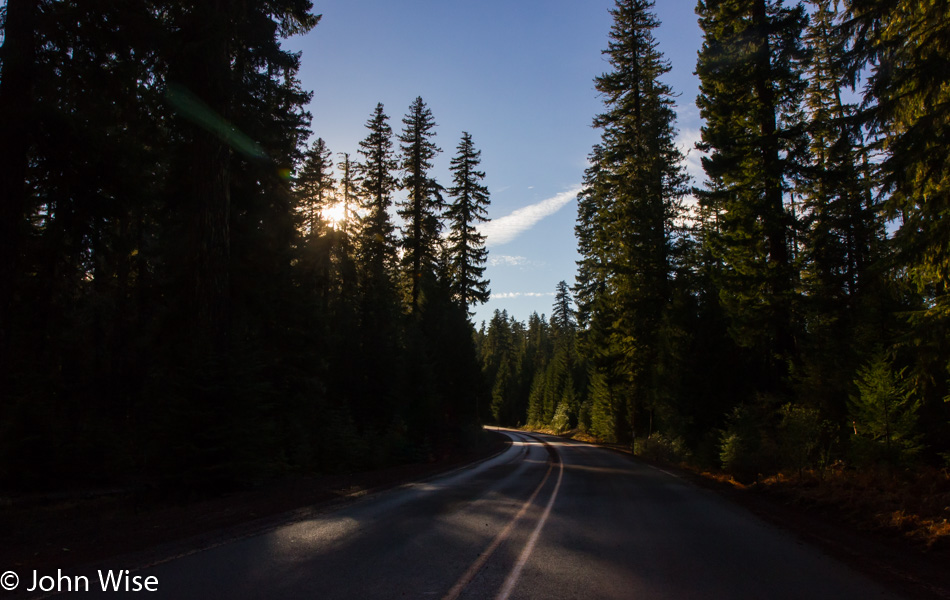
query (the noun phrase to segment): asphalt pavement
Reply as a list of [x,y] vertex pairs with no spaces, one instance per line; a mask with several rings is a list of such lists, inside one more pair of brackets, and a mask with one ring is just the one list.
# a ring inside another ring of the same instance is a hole
[[[500,429],[512,442],[508,449],[489,459],[445,475],[362,498],[335,511],[173,558],[126,574],[122,564],[112,565],[110,591],[102,592],[101,569],[39,574],[53,593],[67,584],[84,591],[81,597],[357,599],[631,599],[872,599],[896,597],[843,564],[715,494],[664,471],[603,448],[553,437]],[[23,573],[22,586],[32,586],[32,574]],[[111,591],[118,576],[120,592]]]

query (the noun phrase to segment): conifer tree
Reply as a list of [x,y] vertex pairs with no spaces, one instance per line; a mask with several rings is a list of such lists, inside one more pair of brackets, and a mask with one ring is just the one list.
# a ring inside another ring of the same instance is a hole
[[351,237],[356,224],[356,208],[359,202],[358,191],[360,187],[355,166],[351,160],[349,153],[341,153],[342,160],[339,162],[340,176],[338,200],[342,209],[342,217],[339,227],[342,237],[344,246],[349,247]]
[[[188,313],[197,345],[215,354],[226,353],[230,326],[230,193],[231,157],[229,144],[199,119],[181,112],[180,124],[188,137],[188,143],[184,144],[181,164],[177,174],[183,184],[185,223],[185,238],[191,256],[185,267],[193,294]],[[231,40],[235,37],[236,3],[231,0],[215,3],[189,2],[172,14],[179,50],[170,62],[171,92],[204,107],[208,114],[227,121],[232,119],[233,98]],[[210,23],[220,24],[211,29]]]
[[843,86],[846,79],[846,65],[842,59],[847,53],[847,41],[834,24],[835,12],[829,0],[816,0],[805,40],[811,51],[807,62],[808,82],[805,98],[809,151],[808,161],[797,188],[802,198],[800,254],[798,258],[804,295],[802,307],[808,335],[803,344],[805,388],[810,399],[830,417],[840,421],[854,372],[867,346],[880,342],[883,316],[877,307],[885,302],[877,267],[886,243],[879,207],[873,196],[873,184],[867,168],[868,152],[857,116],[857,107],[843,101]]
[[389,213],[393,194],[398,184],[394,174],[397,164],[393,153],[392,130],[383,106],[380,102],[365,125],[370,132],[360,143],[359,153],[362,158],[358,168],[362,189],[361,197],[363,213],[359,230],[358,253],[365,280],[387,285],[393,271],[396,255],[394,229]]
[[525,349],[519,369],[521,377],[519,397],[522,403],[520,407],[520,414],[524,415],[521,421],[528,423],[542,424],[542,404],[544,392],[544,374],[554,352],[550,323],[543,317],[534,312],[528,318],[526,330]]
[[576,324],[575,312],[572,306],[572,298],[570,290],[566,282],[562,280],[556,285],[555,300],[551,317],[552,328],[562,334],[573,333],[576,328]]
[[642,0],[619,0],[611,13],[614,19],[606,54],[612,70],[594,79],[596,89],[604,95],[606,111],[594,118],[594,125],[603,130],[601,143],[594,150],[579,202],[578,239],[582,256],[578,286],[582,319],[589,323],[588,342],[599,348],[594,366],[623,401],[625,414],[615,419],[626,441],[633,435],[636,413],[652,402],[654,373],[659,345],[659,324],[669,301],[674,220],[678,212],[679,200],[685,193],[686,176],[681,165],[682,157],[675,144],[673,91],[659,79],[671,69],[660,53],[652,33],[659,23],[652,12],[653,3]]
[[[336,193],[336,181],[333,174],[334,165],[331,156],[331,152],[322,138],[317,138],[303,154],[303,164],[295,181],[296,210],[302,237],[299,250],[297,277],[308,301],[317,303],[312,308],[312,318],[317,320],[327,314],[331,279],[331,241],[324,212],[333,203]],[[327,337],[324,330],[321,338]]]
[[496,423],[515,426],[520,418],[516,396],[518,389],[516,384],[518,376],[518,346],[516,322],[508,316],[506,311],[495,310],[489,324],[485,343],[482,349],[483,370],[492,386],[490,408],[490,413]]
[[37,0],[10,0],[6,4],[3,16],[3,43],[0,47],[0,139],[0,181],[6,182],[0,188],[0,280],[6,282],[0,292],[0,394],[7,395],[10,391],[7,387],[7,370],[10,364],[11,338],[13,334],[13,302],[17,285],[22,240],[27,237],[27,217],[31,205],[26,182],[28,169],[31,129],[36,127],[36,117],[33,107],[33,93],[38,45],[37,24],[42,3]]
[[576,323],[570,290],[565,281],[557,283],[554,303],[550,320],[550,326],[553,348],[553,353],[544,371],[544,379],[539,382],[543,388],[536,394],[541,400],[541,418],[545,424],[550,423],[558,431],[577,424],[579,414],[578,389],[581,378],[576,343]]
[[[341,153],[338,165],[340,176],[337,193],[337,200],[340,212],[340,219],[330,236],[341,299],[348,305],[356,291],[356,267],[353,244],[354,230],[357,224],[356,208],[359,202],[358,191],[360,186],[357,178],[355,166],[350,157],[349,153]],[[347,306],[348,311],[353,306]]]
[[311,238],[325,234],[325,222],[321,212],[329,207],[336,185],[333,175],[333,163],[331,159],[331,152],[322,138],[317,138],[312,145],[304,154],[304,163],[299,174],[296,179],[296,191],[298,199],[298,210],[303,220],[303,230],[306,237]]
[[885,203],[886,215],[901,225],[894,236],[898,253],[899,275],[905,276],[922,297],[911,318],[913,344],[919,354],[917,381],[924,385],[918,390],[925,400],[923,408],[935,417],[942,412],[938,403],[950,393],[950,343],[950,243],[950,160],[946,159],[950,133],[950,89],[947,84],[950,49],[950,3],[939,1],[894,0],[846,0],[845,28],[852,44],[850,72],[853,81],[865,73],[870,73],[865,86],[864,115],[884,159],[877,167],[883,193],[889,195]]
[[598,225],[599,216],[606,212],[606,176],[602,169],[603,155],[603,147],[598,144],[593,149],[588,158],[590,165],[585,171],[582,190],[578,195],[578,216],[575,225],[575,234],[581,259],[577,261],[578,271],[575,278],[575,297],[578,309],[577,314],[578,322],[582,330],[587,330],[591,323],[595,300],[603,296],[603,286],[605,282],[607,243],[610,241],[602,236],[602,230]]
[[[141,429],[134,434],[118,424],[115,406],[131,416],[141,404],[141,382],[136,379],[149,359],[142,313],[152,296],[144,291],[157,283],[152,255],[155,216],[167,164],[167,130],[156,125],[156,106],[162,102],[152,73],[161,72],[155,40],[137,38],[122,25],[135,22],[144,32],[158,29],[152,13],[143,6],[78,4],[30,0],[5,3],[0,65],[0,173],[4,184],[0,196],[0,275],[0,421],[10,424],[0,470],[9,473],[36,471],[34,476],[54,482],[68,464],[79,465],[97,451],[107,457],[119,444],[141,440]],[[62,452],[40,454],[35,464],[19,446],[22,440],[36,448],[63,448]],[[103,473],[128,462],[128,456],[102,461]],[[109,433],[78,446],[76,441],[93,429]],[[17,398],[30,398],[26,414],[8,411],[21,405]],[[109,89],[110,102],[104,103],[102,89]],[[81,417],[67,408],[83,406]]]
[[355,242],[360,295],[357,299],[358,327],[346,334],[359,340],[359,355],[355,360],[361,364],[353,390],[357,398],[355,414],[367,429],[383,432],[391,426],[403,407],[399,382],[401,373],[407,366],[403,363],[400,335],[402,328],[400,303],[394,284],[397,255],[394,229],[389,212],[398,183],[394,174],[397,165],[393,151],[392,131],[382,104],[378,103],[366,124],[368,133],[359,145],[360,162],[355,168],[359,182],[360,213]]
[[945,151],[950,121],[950,104],[947,87],[947,65],[950,60],[950,6],[943,2],[849,0],[845,2],[847,12],[845,24],[853,45],[852,77],[859,77],[865,67],[873,67],[865,89],[866,116],[886,155],[881,170],[884,188],[892,193],[887,206],[890,217],[901,217],[902,224],[896,236],[910,276],[933,301],[930,315],[943,319],[950,313],[947,286],[950,279],[950,227],[947,216],[950,212],[950,164]]
[[781,3],[764,0],[700,0],[696,9],[705,36],[696,71],[701,83],[697,104],[705,121],[699,148],[707,153],[702,163],[711,184],[699,197],[708,218],[715,219],[715,226],[706,228],[714,237],[711,247],[720,266],[718,277],[720,297],[728,317],[733,338],[761,363],[752,369],[755,386],[761,391],[780,391],[787,385],[790,363],[794,360],[796,331],[793,321],[793,306],[797,287],[791,249],[796,223],[788,208],[786,192],[793,176],[800,174],[805,140],[800,106],[804,85],[802,74],[804,52],[800,38],[807,19],[801,5],[785,9]]
[[883,227],[872,195],[873,183],[867,169],[868,153],[857,119],[857,107],[842,100],[843,82],[847,79],[846,66],[841,57],[847,54],[847,41],[834,25],[835,13],[828,0],[817,0],[805,41],[811,49],[808,65],[809,84],[806,91],[810,160],[801,188],[805,199],[803,224],[807,229],[805,266],[813,279],[810,291],[816,292],[821,288],[820,296],[854,297],[869,284],[869,270],[882,251]]
[[918,412],[920,408],[920,399],[914,397],[913,391],[907,381],[906,368],[895,369],[893,362],[883,353],[879,352],[865,365],[858,369],[855,383],[858,393],[852,396],[849,406],[855,440],[853,446],[861,459],[897,462],[911,458],[921,450],[920,436],[917,430]]
[[471,304],[487,302],[490,296],[489,281],[482,278],[488,251],[484,246],[486,238],[476,229],[477,224],[487,222],[487,207],[489,203],[488,189],[481,182],[486,173],[478,170],[481,152],[475,149],[470,133],[464,132],[457,149],[457,155],[452,159],[450,168],[453,173],[453,185],[448,191],[448,195],[454,199],[445,212],[450,228],[447,248],[451,282],[451,292],[454,299],[467,309]]
[[[198,447],[204,457],[219,456],[220,464],[202,463],[186,452],[177,457],[199,479],[202,469],[217,469],[234,477],[248,477],[242,470],[252,456],[280,452],[281,438],[275,434],[272,407],[284,397],[279,381],[288,379],[295,370],[288,366],[267,373],[256,353],[280,356],[282,366],[292,359],[283,354],[300,313],[293,269],[297,237],[292,190],[285,175],[300,159],[301,146],[308,134],[309,116],[303,108],[312,95],[301,89],[297,76],[301,57],[281,48],[281,37],[308,31],[319,19],[309,13],[311,3],[300,0],[280,0],[265,6],[227,0],[222,2],[188,2],[171,4],[168,86],[176,130],[173,150],[184,159],[173,168],[181,175],[185,194],[181,199],[197,198],[199,211],[187,200],[173,205],[189,241],[175,261],[188,266],[195,242],[207,253],[190,278],[204,278],[196,308],[183,304],[185,316],[217,311],[215,304],[227,304],[227,313],[210,321],[211,332],[226,326],[228,335],[213,335],[213,352],[189,361],[191,348],[201,352],[190,331],[174,342],[189,379],[179,383],[188,390],[177,409],[183,412],[181,423],[170,417],[163,425],[177,448]],[[270,394],[250,393],[257,386],[268,386]],[[164,237],[169,245],[177,242],[167,230]],[[182,280],[183,290],[193,286]]]
[[[277,0],[265,8],[233,2],[162,2],[134,3],[16,2],[7,8],[38,7],[32,27],[5,31],[6,40],[34,38],[37,54],[21,46],[16,62],[34,58],[30,85],[21,87],[3,55],[2,83],[32,97],[21,109],[32,114],[27,176],[16,176],[27,194],[12,225],[29,228],[30,246],[16,252],[33,274],[16,282],[19,329],[43,323],[44,329],[29,332],[39,343],[17,342],[24,381],[29,377],[31,404],[51,417],[41,429],[18,416],[24,430],[8,429],[0,471],[10,474],[7,449],[22,457],[21,441],[62,450],[35,471],[52,481],[61,481],[71,465],[94,465],[103,481],[118,472],[127,475],[151,464],[149,475],[187,480],[203,469],[225,480],[250,475],[235,465],[256,452],[258,464],[271,463],[274,439],[266,430],[277,425],[267,393],[248,393],[283,385],[285,372],[264,374],[248,356],[248,346],[282,364],[288,356],[280,353],[298,299],[291,275],[297,232],[291,190],[282,174],[297,161],[308,118],[302,107],[309,99],[296,78],[300,57],[281,50],[279,36],[308,30],[317,23],[304,0]],[[0,144],[14,142],[4,130]]]
[[400,167],[405,174],[400,185],[407,193],[407,197],[399,206],[399,214],[404,221],[402,242],[403,254],[401,261],[402,269],[408,289],[410,311],[415,314],[419,309],[424,289],[434,285],[439,253],[439,237],[441,230],[441,214],[444,204],[440,187],[428,172],[433,166],[432,160],[441,151],[432,140],[435,134],[435,122],[431,112],[420,96],[410,106],[409,112],[403,119],[404,129],[398,138],[400,142]]

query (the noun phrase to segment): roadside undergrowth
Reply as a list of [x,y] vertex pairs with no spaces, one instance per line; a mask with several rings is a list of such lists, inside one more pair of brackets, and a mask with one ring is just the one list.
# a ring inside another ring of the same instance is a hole
[[928,549],[938,547],[950,550],[950,475],[947,471],[930,468],[919,468],[912,470],[894,470],[879,468],[861,470],[838,468],[818,472],[814,470],[791,474],[781,473],[761,479],[759,484],[764,490],[806,507],[819,509],[832,508],[850,522],[859,527],[902,536]]
[[[703,468],[687,462],[669,461],[652,454],[641,458],[677,467],[709,480],[738,489],[762,492],[805,509],[843,519],[859,530],[877,532],[888,536],[901,537],[926,550],[950,551],[950,470],[924,467],[903,470],[882,468],[847,468],[840,465],[830,469],[787,472],[761,477],[753,484],[742,484],[723,470]],[[554,431],[549,428],[533,428],[529,430],[610,447],[629,452],[629,448],[606,443],[578,429],[563,432]]]

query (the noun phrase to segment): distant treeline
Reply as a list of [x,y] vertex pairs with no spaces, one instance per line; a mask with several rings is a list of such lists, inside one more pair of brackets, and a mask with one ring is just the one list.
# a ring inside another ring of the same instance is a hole
[[606,56],[611,69],[594,80],[606,107],[593,121],[603,138],[590,155],[576,229],[581,258],[573,295],[562,283],[550,322],[534,314],[526,325],[498,312],[481,334],[483,367],[493,384],[492,413],[500,423],[582,428],[610,441],[636,444],[646,451],[722,465],[745,478],[782,468],[820,467],[836,460],[897,465],[920,461],[938,464],[950,462],[950,388],[950,96],[946,76],[950,57],[950,5],[909,0],[816,0],[808,3],[759,0],[701,0],[696,9],[705,39],[695,68],[701,84],[697,102],[704,124],[698,145],[706,180],[691,188],[675,138],[674,92],[662,79],[669,69],[652,34],[659,24],[648,0],[617,0]]
[[[333,156],[320,138],[308,146],[310,116],[304,108],[312,96],[297,81],[300,56],[280,49],[280,38],[309,32],[318,22],[309,0],[92,2],[73,0],[8,0],[2,14],[3,42],[0,53],[0,485],[20,489],[113,483],[217,487],[253,482],[276,474],[366,468],[439,456],[477,437],[477,398],[483,389],[468,307],[487,298],[484,239],[474,226],[485,219],[488,196],[472,137],[464,133],[451,161],[452,185],[444,188],[429,174],[438,153],[432,114],[420,97],[412,103],[395,137],[382,104],[372,109],[357,156]],[[396,228],[390,213],[394,203],[404,225]]]

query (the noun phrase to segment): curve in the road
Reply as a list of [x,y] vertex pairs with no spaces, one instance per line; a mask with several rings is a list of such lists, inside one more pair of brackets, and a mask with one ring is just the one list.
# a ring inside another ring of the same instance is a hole
[[[544,526],[547,522],[561,486],[564,472],[564,464],[557,453],[556,448],[539,439],[551,452],[552,457],[556,457],[559,469],[557,481],[543,513],[535,527],[520,555],[514,567],[504,582],[496,600],[507,600],[518,580],[524,567],[529,559]],[[551,467],[549,467],[549,475]]]
[[[365,497],[339,508],[135,572],[156,577],[161,583],[153,598],[226,598],[230,600],[265,598],[377,599],[438,598],[445,600],[555,600],[572,598],[686,600],[768,598],[772,600],[819,598],[846,600],[892,599],[893,595],[857,573],[709,491],[623,455],[575,441],[505,430],[513,444],[496,456],[448,474]],[[85,597],[124,597],[123,593],[89,594]]]
[[514,586],[549,515],[560,486],[563,475],[563,464],[552,445],[531,436],[509,432],[505,433],[513,438],[513,442],[524,444],[524,439],[528,438],[536,440],[546,447],[549,453],[548,468],[543,478],[516,514],[498,534],[453,586],[442,600],[455,600],[481,570],[499,547],[508,539],[511,533],[522,519],[548,481],[556,463],[559,467],[559,472],[557,482],[547,505],[518,561],[507,578],[496,600],[506,600]]

